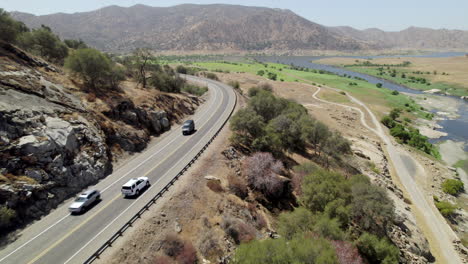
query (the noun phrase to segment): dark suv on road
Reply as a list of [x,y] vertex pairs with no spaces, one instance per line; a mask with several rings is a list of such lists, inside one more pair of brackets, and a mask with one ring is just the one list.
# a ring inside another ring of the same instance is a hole
[[189,120],[185,121],[182,127],[182,134],[184,135],[188,135],[192,134],[195,130],[195,124],[193,120]]

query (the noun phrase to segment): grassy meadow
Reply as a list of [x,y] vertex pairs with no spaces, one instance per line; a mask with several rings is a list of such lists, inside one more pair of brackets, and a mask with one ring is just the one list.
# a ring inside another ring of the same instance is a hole
[[350,70],[363,73],[381,78],[386,79],[413,89],[424,90],[438,89],[449,94],[459,96],[468,96],[468,57],[463,57],[441,58],[412,58],[408,57],[400,58],[383,58],[367,60],[363,59],[345,58],[332,58],[322,59],[314,62],[345,67]]
[[[227,73],[246,73],[259,75],[259,71],[264,71],[263,77],[268,80],[268,73],[272,73],[276,75],[276,81],[281,82],[299,82],[313,84],[320,86],[327,86],[339,89],[349,93],[370,106],[380,117],[394,108],[400,108],[404,110],[404,115],[410,118],[419,117],[426,118],[426,112],[422,111],[420,106],[407,96],[402,94],[394,95],[391,90],[384,88],[378,88],[374,85],[364,80],[353,79],[323,72],[313,71],[306,71],[294,69],[287,65],[272,63],[260,63],[252,61],[244,62],[211,61],[207,62],[199,62],[185,63],[189,67],[195,67],[209,71]],[[344,95],[337,93],[327,93],[321,95],[323,99],[331,101],[343,103],[349,102]]]

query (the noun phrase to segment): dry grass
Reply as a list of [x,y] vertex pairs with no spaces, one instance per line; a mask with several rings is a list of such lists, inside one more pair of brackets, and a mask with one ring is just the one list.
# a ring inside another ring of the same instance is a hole
[[8,174],[2,175],[0,173],[0,182],[11,184],[11,183],[22,182],[33,185],[38,183],[37,182],[37,181],[29,177],[23,175],[19,176],[11,174],[12,173],[6,173]]
[[243,179],[239,176],[236,176],[232,174],[231,173],[228,177],[228,186],[230,191],[237,196],[242,199],[245,199],[248,195],[248,189],[247,185]]
[[318,97],[324,100],[333,102],[342,103],[350,103],[350,101],[346,95],[335,91],[327,90],[322,90],[319,95]]

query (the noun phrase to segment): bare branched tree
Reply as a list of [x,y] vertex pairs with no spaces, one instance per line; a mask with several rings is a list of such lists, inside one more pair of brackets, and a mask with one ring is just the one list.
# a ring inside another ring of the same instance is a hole
[[152,57],[152,55],[149,49],[145,48],[138,48],[134,53],[135,61],[135,65],[137,73],[137,79],[139,84],[141,83],[143,88],[146,88],[147,84],[147,71],[149,62]]

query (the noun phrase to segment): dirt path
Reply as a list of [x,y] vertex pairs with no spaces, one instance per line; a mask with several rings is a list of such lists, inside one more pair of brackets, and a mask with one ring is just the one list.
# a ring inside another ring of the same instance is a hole
[[[458,240],[457,236],[446,222],[432,202],[432,197],[427,197],[421,187],[416,183],[415,179],[418,175],[424,176],[426,172],[421,164],[408,153],[404,150],[395,146],[389,137],[384,131],[377,118],[365,104],[347,93],[348,98],[361,107],[357,107],[326,101],[317,97],[317,94],[321,91],[320,87],[315,86],[308,84],[313,88],[317,89],[312,96],[318,101],[325,103],[339,106],[360,112],[360,121],[362,125],[374,133],[381,139],[385,146],[389,160],[393,165],[395,171],[398,178],[410,197],[415,211],[415,215],[419,225],[426,235],[430,243],[432,252],[436,258],[437,263],[464,263],[454,246],[454,241]],[[370,119],[372,124],[370,126],[366,121],[366,114]],[[328,87],[326,88],[337,91],[341,90]]]

